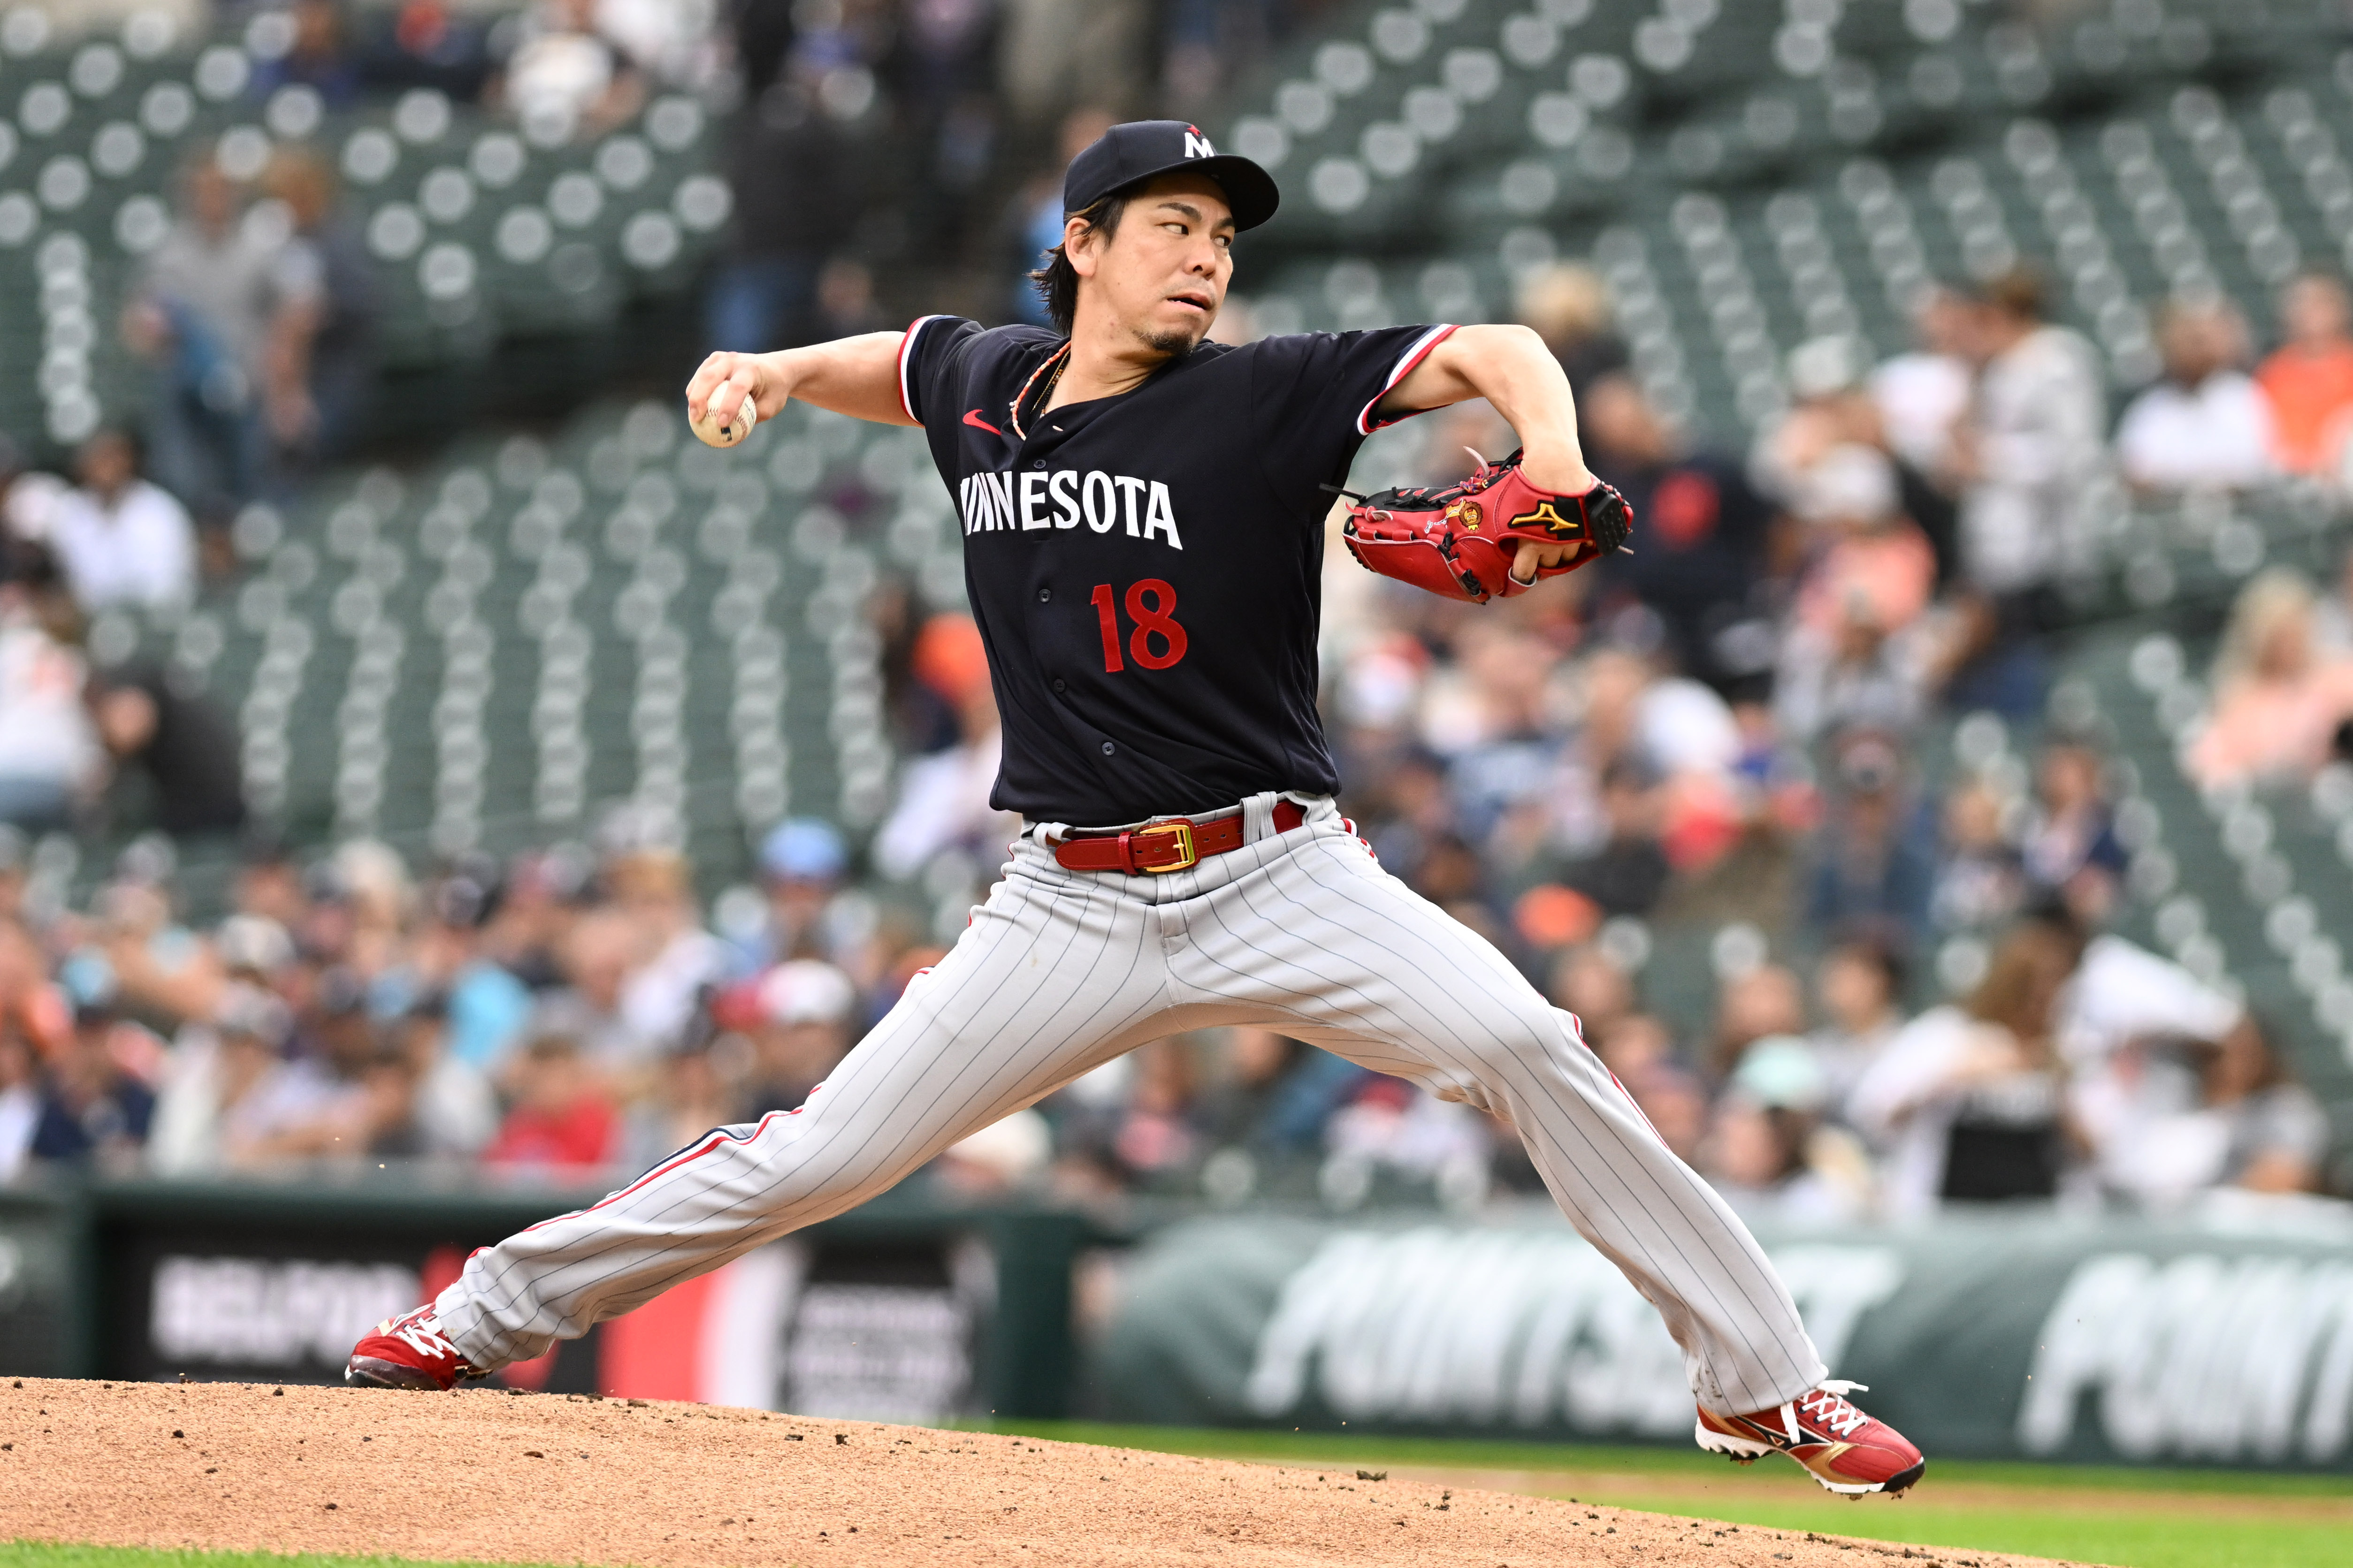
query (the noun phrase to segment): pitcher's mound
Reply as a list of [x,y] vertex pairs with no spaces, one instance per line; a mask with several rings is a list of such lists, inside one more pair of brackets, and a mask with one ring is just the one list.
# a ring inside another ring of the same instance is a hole
[[270,1385],[163,1385],[0,1380],[0,1539],[697,1568],[968,1563],[1163,1564],[1202,1558],[1238,1564],[1500,1568],[1572,1563],[1851,1568],[1881,1555],[1962,1568],[2028,1563],[1965,1550],[1876,1546],[1406,1481],[1363,1479],[1354,1471],[1231,1463],[1007,1436],[770,1415],[730,1408],[469,1390],[444,1395]]

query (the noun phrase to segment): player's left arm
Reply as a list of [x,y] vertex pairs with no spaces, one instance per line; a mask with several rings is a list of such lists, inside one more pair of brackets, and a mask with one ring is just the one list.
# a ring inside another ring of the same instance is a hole
[[[1530,484],[1559,495],[1583,494],[1598,482],[1581,453],[1573,393],[1562,368],[1538,333],[1516,323],[1461,326],[1444,339],[1378,403],[1377,413],[1395,417],[1484,397],[1520,437],[1524,453],[1521,470]],[[1524,582],[1532,580],[1538,569],[1566,564],[1581,547],[1522,541],[1518,546],[1512,570]]]

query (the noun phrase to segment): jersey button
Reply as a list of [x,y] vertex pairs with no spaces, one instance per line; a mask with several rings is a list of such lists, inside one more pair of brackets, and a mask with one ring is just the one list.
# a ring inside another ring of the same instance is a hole
[[1052,683],[1052,689],[1058,695],[1066,691],[1066,683],[1061,678],[1056,678]]
[[1041,458],[1033,461],[1033,469],[1043,470],[1047,466],[1046,461]]
[[1108,740],[1102,743],[1101,750],[1103,754],[1108,757],[1113,755],[1115,752],[1115,744]]
[[1050,602],[1051,596],[1051,592],[1050,588],[1042,587],[1038,591],[1038,599],[1041,604]]

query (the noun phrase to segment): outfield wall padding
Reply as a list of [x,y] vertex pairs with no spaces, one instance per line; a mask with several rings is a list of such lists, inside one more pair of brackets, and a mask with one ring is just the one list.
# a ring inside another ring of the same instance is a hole
[[[1833,1374],[1872,1385],[1864,1403],[1936,1454],[2128,1464],[2204,1462],[2353,1471],[2353,1239],[2317,1216],[2300,1234],[2070,1220],[2029,1210],[1898,1230],[1763,1236]],[[1694,1412],[1678,1352],[1649,1303],[1565,1225],[1480,1226],[1425,1216],[1349,1223],[1260,1216],[1201,1219],[1160,1230],[1127,1261],[1117,1313],[1087,1379],[1093,1413],[1121,1421],[1432,1433],[1534,1440],[1688,1440]]]

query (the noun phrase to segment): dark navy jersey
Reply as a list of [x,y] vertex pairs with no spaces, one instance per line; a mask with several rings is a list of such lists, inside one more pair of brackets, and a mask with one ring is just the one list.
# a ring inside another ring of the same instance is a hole
[[933,316],[909,327],[900,353],[901,392],[958,505],[971,608],[984,639],[1002,725],[1002,761],[991,804],[1034,819],[1092,826],[1219,808],[1262,790],[1333,793],[1339,784],[1317,710],[1322,521],[1365,436],[1388,422],[1374,407],[1452,328],[1426,326],[1269,338],[1240,348],[1207,342],[1122,395],[1039,411],[1062,338],[1033,327],[983,329],[968,320]]

